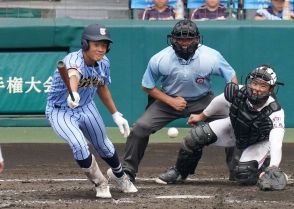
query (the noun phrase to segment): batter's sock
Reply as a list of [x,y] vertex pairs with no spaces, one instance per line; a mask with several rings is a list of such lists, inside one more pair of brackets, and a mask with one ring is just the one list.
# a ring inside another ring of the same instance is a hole
[[121,163],[120,163],[116,150],[114,154],[112,157],[108,158],[102,158],[111,168],[113,172],[114,175],[119,178],[123,176],[124,174]]
[[90,154],[86,159],[82,160],[76,160],[80,167],[83,168],[89,168],[91,166],[92,162],[92,154]]

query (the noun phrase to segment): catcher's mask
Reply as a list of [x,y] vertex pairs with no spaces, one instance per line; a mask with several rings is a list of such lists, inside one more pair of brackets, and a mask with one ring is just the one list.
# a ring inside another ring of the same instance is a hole
[[84,29],[81,40],[81,47],[83,51],[87,51],[89,49],[89,45],[88,41],[107,41],[108,43],[107,52],[109,52],[110,48],[110,43],[112,43],[112,41],[108,30],[105,26],[98,24],[91,24]]
[[[277,82],[277,76],[273,69],[274,68],[269,65],[265,64],[258,67],[248,74],[245,81],[246,86],[248,95],[248,99],[251,104],[256,105],[261,105],[265,103],[269,97],[273,92],[274,89],[277,84],[283,85],[283,83],[281,83]],[[256,89],[255,86],[259,86],[259,90]],[[262,88],[266,89],[268,90],[262,90],[264,89]]]
[[[170,42],[177,56],[183,59],[187,60],[191,58],[194,54],[196,50],[198,47],[200,39],[200,34],[198,29],[195,23],[190,20],[184,19],[186,20],[181,20],[175,24],[175,25],[171,33],[172,34],[167,35],[168,44]],[[189,45],[185,45],[183,42],[188,42]]]

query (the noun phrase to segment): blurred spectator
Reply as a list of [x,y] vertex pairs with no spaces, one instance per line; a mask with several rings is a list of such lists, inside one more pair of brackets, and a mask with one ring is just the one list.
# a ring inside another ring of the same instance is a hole
[[290,8],[289,7],[285,7],[285,1],[288,5],[289,3],[290,2],[283,0],[271,0],[271,4],[266,8],[258,9],[254,18],[256,20],[279,20],[290,19],[294,19],[294,17],[293,13],[290,12]]
[[222,20],[226,19],[228,15],[226,12],[226,8],[224,5],[220,4],[220,0],[206,0],[204,5],[192,11],[191,18],[191,19],[206,20],[213,20],[211,19],[218,20]]
[[0,148],[0,173],[3,171],[4,167],[4,161],[2,156],[1,147]]
[[168,0],[154,0],[154,6],[149,7],[145,9],[139,17],[142,17],[139,19],[146,20],[174,20],[175,18],[175,12],[173,7],[168,5]]

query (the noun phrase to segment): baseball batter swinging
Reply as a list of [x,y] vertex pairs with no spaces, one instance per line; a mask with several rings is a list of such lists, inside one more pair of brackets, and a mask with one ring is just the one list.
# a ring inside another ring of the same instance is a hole
[[111,194],[109,190],[108,180],[103,175],[99,168],[94,156],[91,154],[87,143],[90,142],[101,157],[111,168],[107,172],[110,179],[115,181],[123,192],[128,193],[137,192],[136,188],[123,171],[116,150],[114,146],[106,134],[106,128],[93,99],[96,92],[104,104],[112,115],[114,121],[118,126],[122,134],[127,137],[130,131],[127,120],[123,118],[121,113],[117,110],[108,87],[111,81],[110,74],[110,64],[108,59],[105,55],[110,49],[110,45],[112,41],[107,28],[99,24],[93,24],[86,27],[83,32],[81,40],[81,50],[67,54],[63,60],[68,70],[70,85],[74,98],[74,102],[70,96],[58,70],[55,71],[51,89],[48,95],[46,110],[46,115],[55,133],[59,136],[69,145],[72,150],[74,158],[85,173],[89,180],[95,185],[96,191],[96,196],[102,198],[111,198]]

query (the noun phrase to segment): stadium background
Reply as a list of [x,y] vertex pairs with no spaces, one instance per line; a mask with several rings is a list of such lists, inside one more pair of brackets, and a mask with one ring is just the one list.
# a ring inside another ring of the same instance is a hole
[[[132,8],[131,2],[144,1],[149,4],[152,0],[7,0],[0,0],[0,142],[5,162],[4,172],[0,176],[0,208],[50,208],[54,209],[73,208],[91,209],[96,208],[189,208],[226,209],[257,208],[262,209],[275,208],[294,209],[293,194],[293,174],[294,168],[293,143],[284,143],[283,148],[283,157],[281,168],[290,176],[286,190],[274,192],[263,192],[254,187],[242,187],[233,182],[228,181],[228,173],[225,162],[223,149],[211,145],[206,149],[196,172],[186,184],[162,186],[154,183],[154,177],[175,163],[179,142],[189,129],[184,119],[175,122],[169,126],[181,127],[179,136],[173,139],[167,137],[165,128],[152,135],[136,181],[139,192],[132,195],[121,193],[111,184],[112,200],[103,200],[95,198],[91,185],[73,160],[69,147],[60,140],[48,125],[44,115],[47,92],[50,82],[50,77],[55,69],[56,62],[68,52],[76,50],[80,47],[80,36],[85,25],[99,21],[109,27],[114,43],[108,56],[111,60],[112,78],[111,91],[119,109],[132,124],[143,112],[147,101],[146,95],[140,88],[141,79],[149,59],[154,53],[167,46],[166,37],[176,21],[152,22],[135,20],[140,8]],[[256,22],[251,20],[255,9],[249,7],[251,3],[263,3],[269,0],[246,0],[247,6],[246,12],[247,20],[237,20],[197,22],[205,44],[219,50],[237,71],[240,82],[244,81],[245,76],[252,68],[263,63],[269,63],[275,66],[280,79],[286,85],[279,90],[278,97],[286,113],[286,129],[285,142],[293,142],[294,133],[293,104],[292,94],[293,90],[292,54],[294,33],[292,21],[266,21]],[[105,108],[97,99],[97,103],[108,128],[108,135],[115,144],[121,157],[124,152],[124,140]],[[214,79],[213,88],[217,94],[222,92],[224,84],[222,79]],[[107,165],[96,155],[99,165],[104,173],[107,169]],[[204,0],[187,0],[188,4],[200,2]]]
[[[98,21],[96,20],[80,20],[69,18],[52,19],[24,18],[5,18],[0,20],[0,63],[0,86],[1,98],[0,102],[1,126],[48,126],[47,122],[44,118],[44,113],[49,79],[54,71],[57,60],[62,58],[67,52],[79,49],[80,43],[80,37],[84,26]],[[237,72],[240,83],[244,82],[247,73],[256,66],[265,63],[270,63],[275,67],[280,81],[286,84],[279,88],[278,97],[286,113],[286,126],[289,128],[294,126],[294,104],[291,97],[294,90],[293,79],[292,50],[294,46],[292,39],[294,35],[294,24],[290,21],[262,21],[258,22],[249,20],[238,21],[217,21],[197,22],[202,36],[203,43],[220,51]],[[150,58],[154,53],[167,46],[166,36],[174,25],[175,21],[152,22],[135,20],[98,20],[102,23],[109,27],[114,43],[108,56],[111,62],[111,70],[112,82],[110,88],[119,109],[132,124],[142,113],[147,102],[146,95],[141,89],[141,79]],[[109,114],[97,98],[99,108],[107,126],[114,126]],[[222,79],[214,79],[213,88],[217,94],[222,92],[224,84]],[[186,127],[184,120],[179,120],[171,125],[181,127]]]

